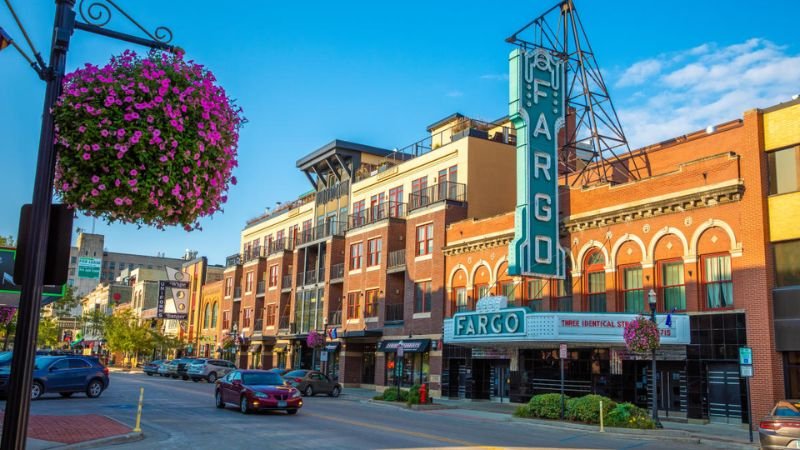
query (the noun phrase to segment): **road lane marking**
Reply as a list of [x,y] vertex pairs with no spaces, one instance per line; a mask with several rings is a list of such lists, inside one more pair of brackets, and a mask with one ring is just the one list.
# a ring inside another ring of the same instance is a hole
[[303,416],[308,416],[360,427],[369,428],[392,433],[397,433],[420,438],[444,442],[469,447],[491,450],[501,449],[502,447],[485,446],[477,443],[444,437],[421,432],[412,431],[385,425],[381,425],[341,418],[304,412]]

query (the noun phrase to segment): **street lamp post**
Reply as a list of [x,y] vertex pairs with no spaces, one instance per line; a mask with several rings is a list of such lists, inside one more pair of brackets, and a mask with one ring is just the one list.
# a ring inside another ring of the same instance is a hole
[[[657,429],[658,428],[662,428],[658,415],[658,402],[657,385],[656,381],[657,377],[656,366],[656,348],[654,347],[651,352],[652,367],[651,368],[652,411],[652,419]],[[651,321],[657,326],[656,312],[657,300],[656,292],[652,289],[648,292],[648,301],[651,312]]]
[[[26,225],[31,235],[21,250],[27,256],[21,271],[23,275],[18,314],[18,324],[9,379],[8,397],[3,421],[1,450],[25,448],[30,405],[30,397],[39,319],[38,315],[41,305],[48,244],[48,236],[56,160],[56,149],[54,143],[54,118],[51,111],[61,93],[63,80],[66,72],[66,58],[72,35],[76,29],[152,48],[171,51],[173,47],[168,43],[172,36],[170,29],[162,27],[156,29],[155,35],[149,32],[115,4],[109,1],[111,6],[146,34],[149,38],[143,38],[103,28],[111,20],[112,8],[99,2],[92,2],[87,13],[82,0],[79,7],[81,21],[76,18],[75,6],[76,0],[55,0],[56,8],[49,61],[47,65],[36,51],[33,59],[28,57],[6,32],[0,33],[0,50],[11,44],[17,49],[46,84],[31,210],[30,222]],[[24,29],[12,9],[12,14],[27,38]]]

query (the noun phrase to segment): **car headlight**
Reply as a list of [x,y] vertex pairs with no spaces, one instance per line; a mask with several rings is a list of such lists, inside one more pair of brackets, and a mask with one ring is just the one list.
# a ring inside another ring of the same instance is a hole
[[297,390],[293,390],[292,394],[291,395],[292,398],[296,398],[301,397],[301,393]]
[[260,398],[269,398],[269,395],[261,392],[255,392],[255,397]]

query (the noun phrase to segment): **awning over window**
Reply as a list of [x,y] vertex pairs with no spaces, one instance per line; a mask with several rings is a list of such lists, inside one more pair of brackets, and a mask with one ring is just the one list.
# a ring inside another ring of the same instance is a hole
[[288,344],[284,343],[277,343],[273,348],[274,351],[277,352],[282,352],[286,351]]
[[339,347],[340,343],[338,342],[330,342],[325,345],[324,350],[328,352],[335,352]]
[[392,353],[396,352],[401,342],[403,347],[404,352],[417,353],[425,352],[429,349],[431,340],[429,339],[406,339],[402,340],[380,341],[377,351],[382,352]]

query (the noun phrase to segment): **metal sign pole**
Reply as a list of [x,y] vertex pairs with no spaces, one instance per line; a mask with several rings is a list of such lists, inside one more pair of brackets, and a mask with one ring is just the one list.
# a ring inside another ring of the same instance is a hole
[[559,357],[560,365],[560,383],[561,405],[560,417],[563,421],[565,417],[565,388],[564,365],[564,360],[566,356],[566,345],[561,343],[560,350],[560,359]]
[[753,416],[751,408],[750,381],[749,383],[750,377],[746,377],[746,389],[748,408],[748,421],[749,439],[751,443],[754,442],[752,418]]

